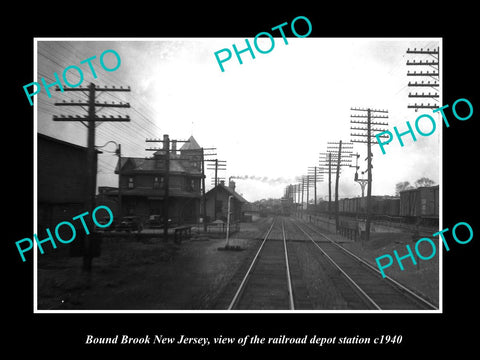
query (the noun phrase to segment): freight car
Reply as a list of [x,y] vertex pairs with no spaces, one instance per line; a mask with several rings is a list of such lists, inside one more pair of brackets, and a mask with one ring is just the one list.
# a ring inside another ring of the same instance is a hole
[[[415,223],[425,225],[437,225],[439,214],[439,186],[422,187],[400,192],[400,197],[386,196],[371,196],[371,210],[372,218],[376,220],[384,220],[408,223]],[[346,198],[338,200],[338,209],[340,214],[349,217],[363,218],[366,213],[366,197]],[[325,213],[329,213],[328,201],[321,201],[316,208],[316,212]],[[335,205],[332,200],[331,208],[331,212],[335,212]]]
[[[396,197],[386,196],[371,196],[371,213],[375,215],[382,216],[388,216],[395,217],[400,215],[400,198]],[[366,208],[367,206],[365,197],[361,198],[348,198],[339,200],[339,212],[345,215],[350,216],[361,216],[366,213]]]
[[419,218],[424,224],[437,225],[439,216],[439,186],[425,187],[420,187],[415,189],[407,190],[400,192],[400,216],[405,217],[408,222],[418,222]]

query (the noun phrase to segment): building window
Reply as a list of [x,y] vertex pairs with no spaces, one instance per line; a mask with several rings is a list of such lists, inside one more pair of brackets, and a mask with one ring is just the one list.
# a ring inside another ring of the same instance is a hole
[[129,177],[128,180],[128,189],[133,189],[134,187],[134,182],[133,177]]
[[155,178],[154,176],[153,188],[156,189],[162,189],[164,186],[164,177],[162,176],[158,177],[157,175]]
[[186,183],[185,188],[186,186],[186,191],[191,192],[195,191],[195,183],[194,179],[190,178],[186,178],[185,181]]

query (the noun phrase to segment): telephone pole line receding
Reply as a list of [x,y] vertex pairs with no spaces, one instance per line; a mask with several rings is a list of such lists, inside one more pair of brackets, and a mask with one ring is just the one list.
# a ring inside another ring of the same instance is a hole
[[[371,144],[378,144],[375,138],[375,132],[382,132],[386,130],[383,128],[372,128],[372,125],[377,126],[388,126],[388,123],[372,121],[372,119],[387,119],[389,115],[377,115],[377,113],[381,113],[388,114],[388,110],[384,110],[367,108],[351,108],[352,111],[362,112],[362,115],[351,115],[351,124],[361,124],[363,127],[354,126],[350,128],[353,130],[367,131],[362,133],[350,133],[354,137],[351,142],[366,143],[367,145],[367,169],[368,173],[367,184],[368,185],[367,189],[365,235],[365,241],[369,241],[370,234],[371,214],[371,203],[372,181],[372,159],[373,155],[371,151]],[[355,120],[359,118],[363,118],[368,119],[365,121]],[[385,135],[380,135],[381,138],[388,137]],[[365,111],[367,115],[364,115]],[[357,139],[359,137],[362,139]]]
[[[81,91],[88,95],[88,100],[84,101],[58,102],[53,105],[58,106],[79,106],[87,110],[87,116],[53,116],[53,121],[76,121],[80,122],[88,128],[87,137],[87,165],[86,174],[87,178],[86,197],[85,204],[88,212],[92,212],[95,206],[97,163],[95,160],[95,132],[96,122],[130,122],[129,116],[108,117],[104,116],[100,117],[96,115],[97,108],[109,107],[122,108],[130,108],[130,103],[101,103],[96,101],[96,96],[97,92],[130,92],[130,87],[126,88],[104,87],[97,87],[94,83],[90,83],[88,87],[80,87],[72,88],[64,87],[63,91]],[[92,253],[93,249],[90,237],[86,236],[84,242],[83,271],[90,273],[93,254]],[[56,87],[56,91],[60,91],[60,87]]]

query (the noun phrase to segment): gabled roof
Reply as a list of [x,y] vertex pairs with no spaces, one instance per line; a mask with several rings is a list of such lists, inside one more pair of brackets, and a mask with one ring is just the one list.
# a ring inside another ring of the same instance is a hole
[[225,190],[227,192],[240,202],[244,203],[248,203],[248,201],[235,191],[229,187],[226,186],[222,184],[218,184],[218,185],[207,192],[207,194],[211,192],[220,190],[221,189]]

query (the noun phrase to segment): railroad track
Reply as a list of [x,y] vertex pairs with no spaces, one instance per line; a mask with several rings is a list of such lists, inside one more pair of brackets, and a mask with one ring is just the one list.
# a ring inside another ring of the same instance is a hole
[[[300,230],[343,276],[357,295],[368,309],[379,310],[437,310],[437,307],[405,286],[388,277],[384,279],[375,267],[343,247],[318,230],[305,224],[299,225],[298,221],[292,223]],[[312,237],[312,233],[321,236],[321,241],[316,240]]]
[[265,235],[261,244],[235,294],[227,310],[294,310],[295,306],[293,296],[286,237],[284,223],[283,219],[279,224],[278,219],[274,218],[271,225]]

